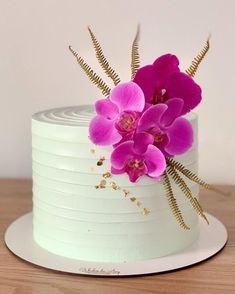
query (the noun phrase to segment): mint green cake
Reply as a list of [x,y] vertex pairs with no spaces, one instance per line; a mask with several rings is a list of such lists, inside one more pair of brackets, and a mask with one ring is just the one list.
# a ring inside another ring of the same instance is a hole
[[[179,252],[197,240],[199,233],[199,226],[198,215],[190,203],[178,186],[172,182],[172,188],[180,210],[190,230],[185,230],[180,227],[169,206],[162,181],[157,181],[144,175],[137,183],[130,183],[126,174],[116,175],[109,175],[111,147],[102,147],[92,144],[88,136],[88,129],[90,121],[95,115],[92,106],[78,106],[47,110],[34,114],[32,118],[32,148],[33,170],[33,224],[34,240],[38,245],[52,253],[65,257],[87,261],[106,262],[124,262],[150,259]],[[198,156],[197,151],[197,117],[193,112],[186,116],[192,124],[194,132],[194,146],[184,154],[176,159],[193,172],[197,173]],[[184,178],[194,196],[198,197],[198,185]]]

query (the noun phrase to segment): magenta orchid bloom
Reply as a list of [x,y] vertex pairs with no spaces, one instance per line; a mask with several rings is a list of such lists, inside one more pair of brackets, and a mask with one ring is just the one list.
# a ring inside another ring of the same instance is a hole
[[201,101],[201,88],[193,80],[193,79],[186,74],[180,71],[179,66],[179,62],[178,58],[174,55],[170,54],[165,54],[158,58],[152,65],[148,65],[141,68],[137,71],[134,80],[135,84],[136,83],[140,86],[144,93],[147,104],[153,104],[164,103],[169,100],[173,98],[181,98],[184,102],[182,110],[181,115],[185,114],[196,107]]
[[135,135],[133,139],[122,143],[115,148],[111,155],[111,160],[112,170],[111,170],[113,174],[118,174],[127,173],[131,182],[136,182],[141,176],[146,175],[150,177],[155,179],[159,179],[162,174],[165,170],[166,166],[165,158],[163,154],[156,146],[152,145],[153,141],[153,137],[149,134],[145,133],[140,133]]
[[95,105],[97,116],[91,121],[89,129],[90,138],[93,143],[99,145],[113,145],[119,143],[124,137],[126,140],[132,138],[136,129],[137,123],[141,112],[144,110],[145,100],[143,92],[137,84],[133,82],[129,82],[120,84],[114,88],[111,92],[109,97],[104,99],[98,100]]
[[180,117],[184,104],[183,100],[178,98],[166,100],[166,103],[162,103],[152,106],[145,111],[141,117],[138,123],[137,132],[147,132],[153,136],[153,144],[157,147],[163,152],[165,156],[171,157],[175,155],[179,155],[187,151],[192,146],[193,142],[193,129],[191,123],[187,119]]

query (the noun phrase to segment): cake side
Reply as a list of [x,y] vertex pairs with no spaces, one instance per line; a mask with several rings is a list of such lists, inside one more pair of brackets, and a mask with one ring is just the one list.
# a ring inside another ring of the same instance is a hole
[[[177,185],[172,184],[179,207],[190,230],[182,230],[173,216],[168,203],[162,183],[145,176],[136,183],[130,183],[125,175],[114,175],[106,182],[115,182],[122,189],[114,190],[108,183],[105,188],[99,189],[95,188],[102,179],[102,175],[110,170],[110,148],[99,147],[91,143],[88,137],[88,124],[94,113],[91,106],[78,106],[51,110],[38,113],[33,116],[32,123],[33,191],[34,237],[36,242],[44,248],[56,254],[73,258],[95,261],[115,262],[146,259],[173,253],[186,247],[198,237],[198,216],[187,199]],[[194,145],[188,152],[176,158],[192,171],[197,172],[198,155],[197,150],[197,118],[195,114],[191,114],[187,117],[192,123],[194,131]],[[134,197],[146,208],[150,210],[149,215],[143,215],[142,210],[123,194],[123,189],[127,190]],[[198,186],[185,179],[194,195],[198,198]],[[97,162],[101,157],[105,158],[102,165],[98,167]]]

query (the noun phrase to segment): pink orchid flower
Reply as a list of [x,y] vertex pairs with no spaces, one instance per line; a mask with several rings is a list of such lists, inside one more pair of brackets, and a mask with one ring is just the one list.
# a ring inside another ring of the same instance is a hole
[[162,103],[152,106],[145,111],[139,120],[137,128],[137,132],[147,132],[153,136],[153,144],[157,147],[163,152],[165,156],[171,157],[175,155],[179,155],[187,151],[192,146],[193,142],[193,129],[191,123],[187,119],[180,117],[184,104],[183,100],[178,98],[170,99],[164,103]]
[[122,143],[115,148],[111,155],[111,162],[112,168],[111,170],[113,174],[118,174],[127,173],[131,182],[136,182],[141,176],[146,175],[150,177],[155,179],[159,179],[166,167],[166,163],[165,158],[163,154],[156,146],[152,145],[153,141],[153,137],[149,134],[145,133],[140,133],[135,135],[133,139]]
[[170,54],[165,54],[158,58],[152,65],[148,65],[143,67],[138,70],[133,81],[140,86],[144,93],[147,104],[153,104],[164,103],[169,100],[173,98],[180,98],[184,101],[184,105],[182,109],[181,115],[185,114],[196,107],[200,103],[201,99],[201,88],[193,80],[193,79],[186,74],[180,71],[179,66],[179,62],[178,58],[174,55]]
[[133,82],[129,82],[120,84],[114,88],[111,92],[109,97],[104,99],[98,100],[95,105],[97,116],[91,121],[89,129],[89,133],[91,141],[95,144],[100,145],[113,145],[119,143],[124,137],[126,140],[132,138],[135,131],[140,114],[144,110],[145,100],[143,92],[137,84]]

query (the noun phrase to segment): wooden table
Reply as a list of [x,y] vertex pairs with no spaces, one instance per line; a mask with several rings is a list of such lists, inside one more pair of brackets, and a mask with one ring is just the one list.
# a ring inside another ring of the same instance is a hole
[[163,274],[135,277],[124,278],[100,277],[101,278],[60,273],[35,266],[20,259],[13,255],[6,247],[4,243],[4,232],[11,222],[23,214],[30,211],[32,206],[31,199],[31,180],[14,180],[2,179],[0,182],[0,232],[1,236],[0,251],[0,294],[59,294],[63,293],[74,294],[85,293],[108,294],[123,293],[121,294],[138,293],[148,293],[185,294],[197,293],[200,294],[235,293],[235,187],[219,187],[232,192],[231,196],[226,197],[207,191],[201,191],[201,202],[205,209],[220,219],[227,227],[229,234],[229,239],[225,248],[213,258],[189,268]]

